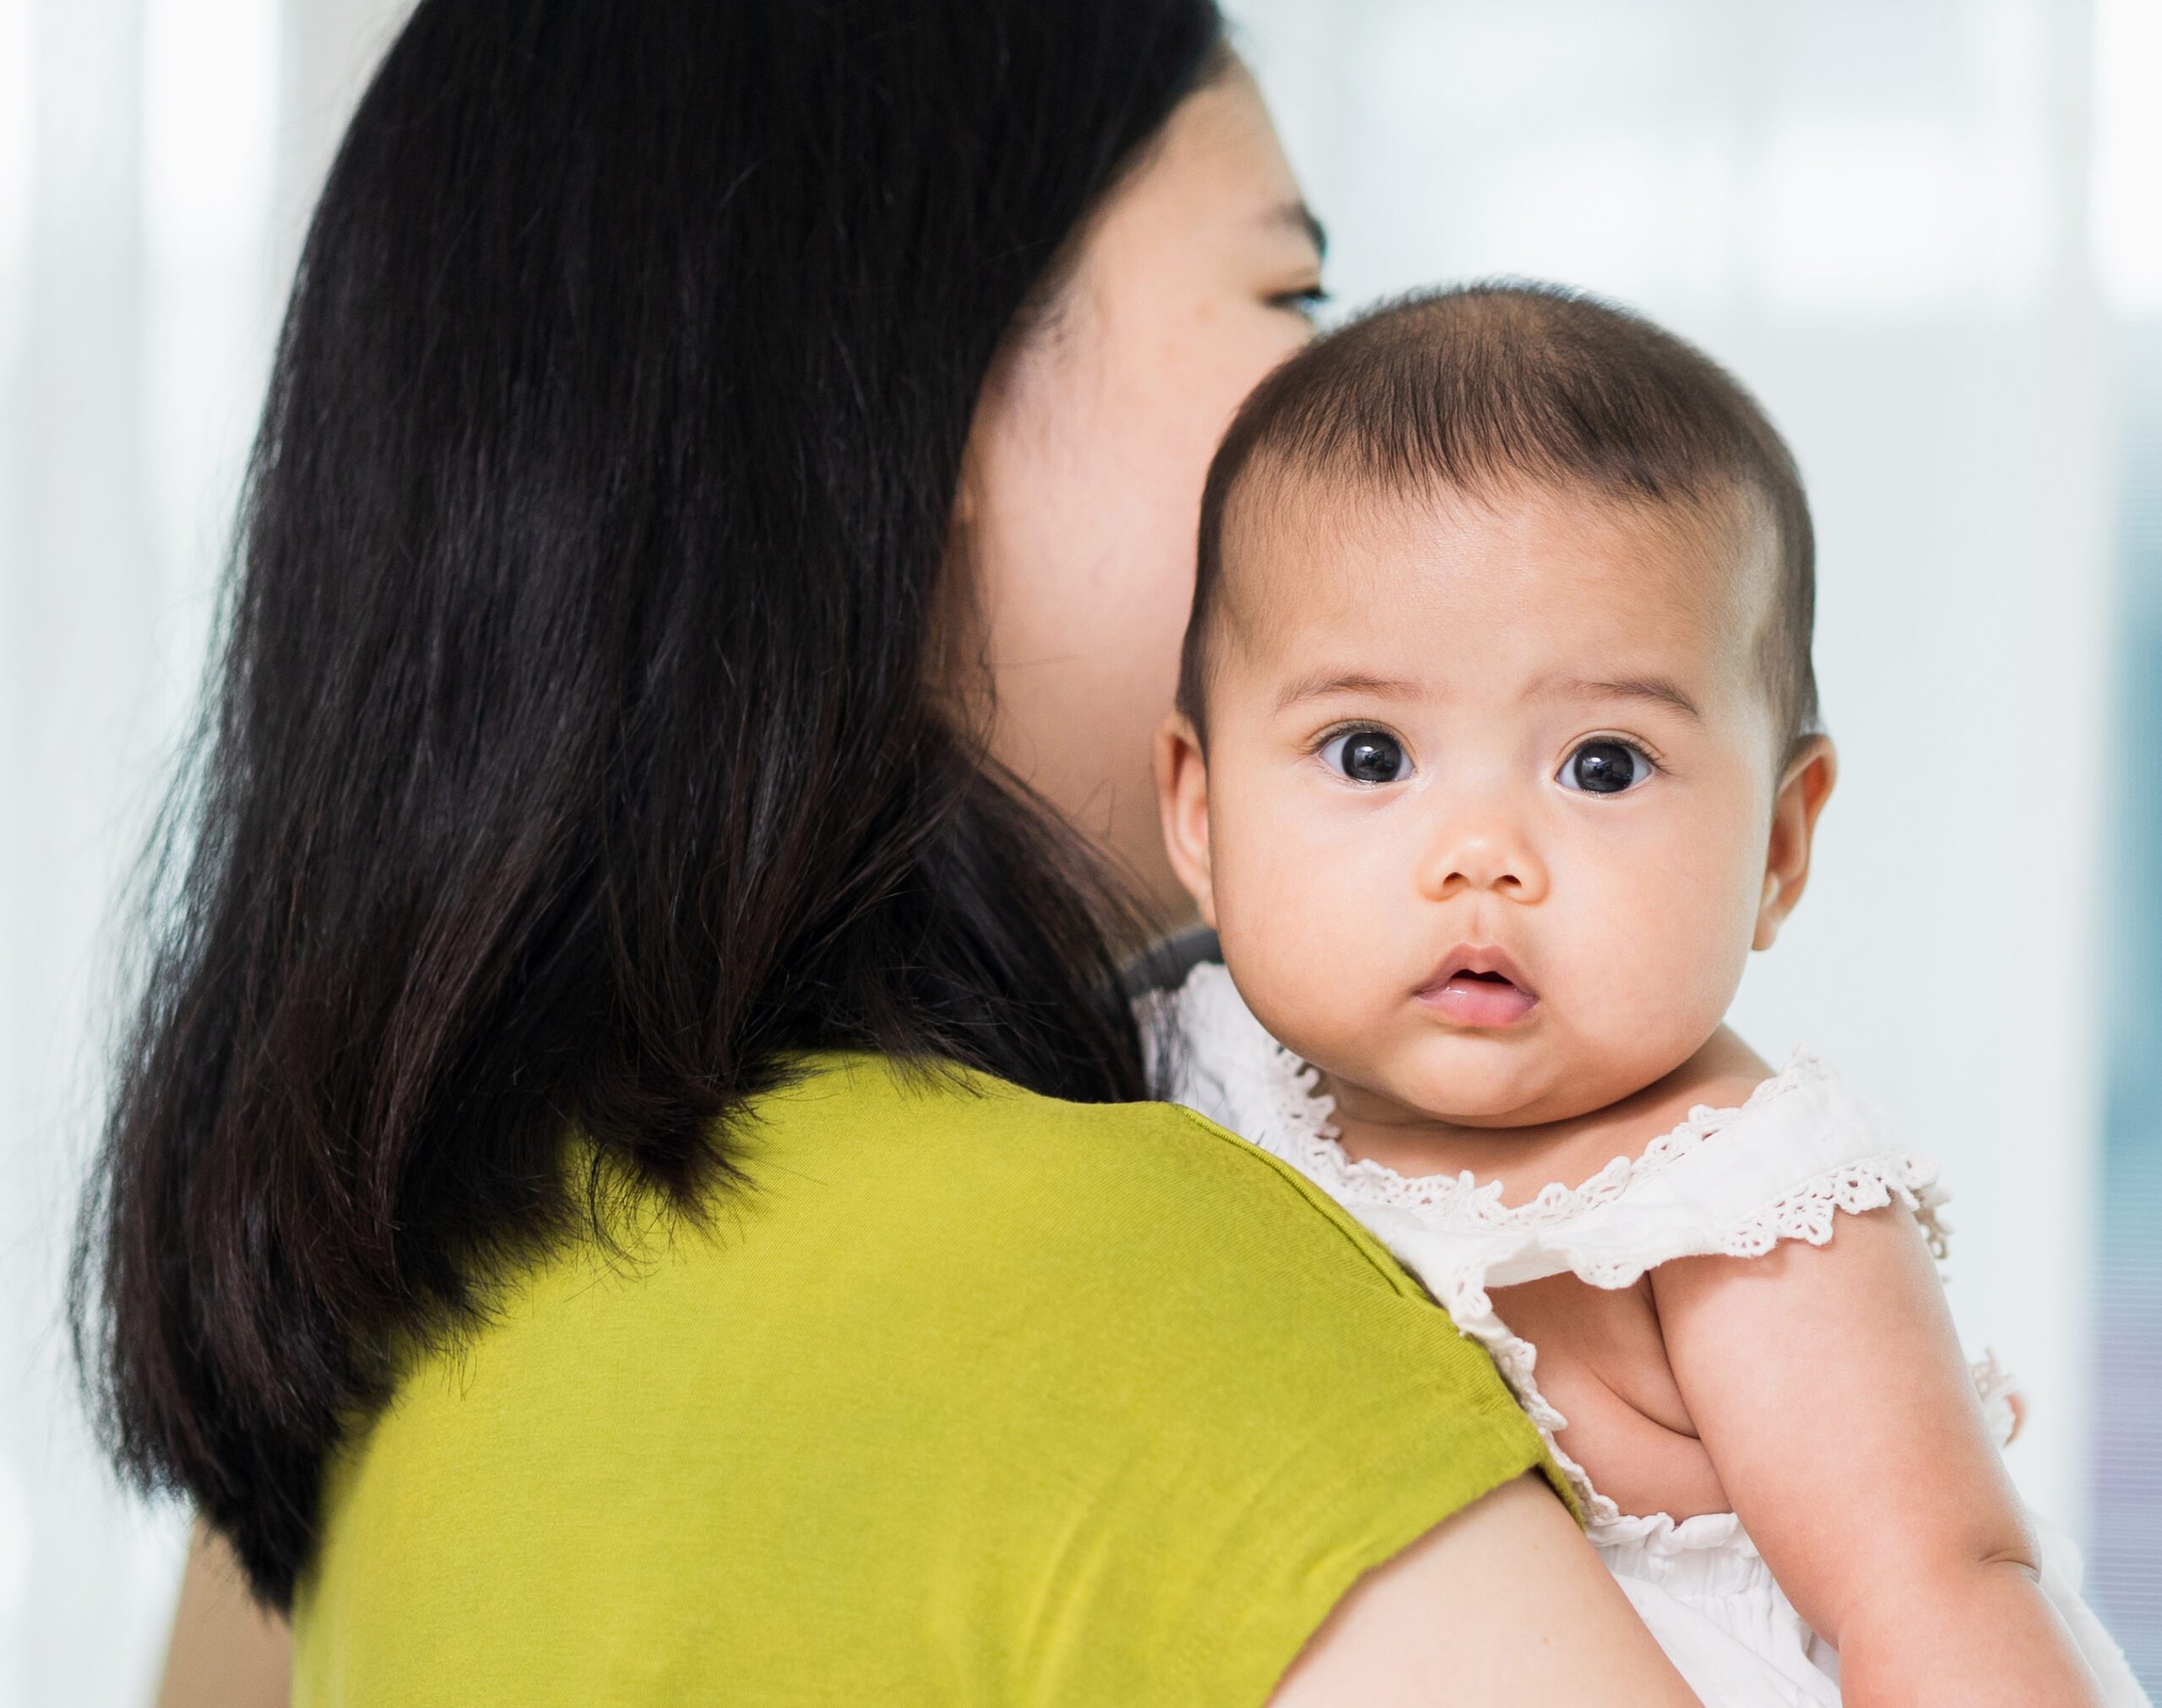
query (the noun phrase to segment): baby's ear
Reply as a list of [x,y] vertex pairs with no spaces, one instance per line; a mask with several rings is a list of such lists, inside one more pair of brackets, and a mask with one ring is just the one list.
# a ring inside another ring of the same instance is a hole
[[1176,876],[1192,897],[1203,923],[1213,929],[1217,926],[1211,873],[1206,762],[1198,735],[1187,717],[1174,712],[1160,726],[1154,743],[1154,764],[1162,828],[1169,860]]
[[1759,950],[1770,948],[1784,920],[1799,902],[1808,876],[1817,820],[1837,779],[1836,751],[1828,736],[1811,736],[1787,767],[1774,801],[1762,897],[1752,947]]

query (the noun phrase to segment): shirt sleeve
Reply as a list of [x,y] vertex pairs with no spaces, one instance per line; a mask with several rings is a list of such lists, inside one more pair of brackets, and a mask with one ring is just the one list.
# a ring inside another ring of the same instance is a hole
[[1187,1109],[1152,1114],[1134,1141],[1148,1154],[1127,1217],[1105,1239],[1051,1239],[1029,1272],[1056,1277],[1069,1265],[1096,1274],[1063,1276],[1080,1309],[1065,1314],[1068,1381],[1059,1459],[1075,1479],[1073,1510],[1015,1691],[1019,1700],[1263,1703],[1311,1635],[1357,1580],[1488,1491],[1527,1472],[1542,1471],[1567,1499],[1565,1483],[1488,1358],[1355,1221],[1297,1172]]

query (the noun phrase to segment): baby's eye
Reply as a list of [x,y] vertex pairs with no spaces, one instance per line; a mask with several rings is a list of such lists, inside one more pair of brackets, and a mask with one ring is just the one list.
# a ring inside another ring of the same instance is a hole
[[1596,794],[1616,794],[1638,786],[1657,769],[1647,755],[1630,743],[1611,738],[1598,738],[1581,744],[1566,760],[1557,779],[1564,788]]
[[1320,751],[1323,762],[1352,781],[1366,784],[1386,784],[1411,775],[1412,766],[1398,740],[1382,730],[1368,729],[1350,730],[1331,738]]

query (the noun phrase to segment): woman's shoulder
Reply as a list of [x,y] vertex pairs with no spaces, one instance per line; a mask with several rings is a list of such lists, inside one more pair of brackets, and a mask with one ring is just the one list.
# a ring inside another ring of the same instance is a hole
[[[854,1056],[823,1060],[758,1117],[780,1145],[799,1124],[797,1163],[830,1179],[845,1166],[860,1170],[838,1207],[854,1249],[834,1260],[884,1288],[879,1357],[902,1345],[920,1349],[901,1364],[978,1417],[1013,1407],[1017,1381],[1030,1418],[1090,1417],[1086,1453],[1061,1435],[1058,1456],[1077,1467],[1101,1452],[1126,1467],[1185,1466],[1198,1528],[1220,1521],[1214,1500],[1326,1526],[1323,1507],[1344,1508],[1346,1483],[1393,1463],[1405,1483],[1372,1515],[1399,1522],[1423,1508],[1426,1520],[1545,1460],[1542,1445],[1488,1358],[1368,1228],[1306,1174],[1190,1109],[1163,1102],[1086,1105],[1040,1095],[985,1075]],[[967,1349],[960,1364],[926,1363],[953,1346]],[[829,1237],[809,1220],[795,1232],[823,1245]],[[742,1253],[722,1252],[714,1272],[720,1280]],[[787,1178],[752,1161],[753,1182]]]
[[[596,1581],[642,1620],[641,1640],[686,1678],[770,1662],[772,1700],[837,1700],[876,1659],[898,1700],[953,1693],[952,1615],[983,1700],[1258,1701],[1350,1585],[1453,1512],[1531,1468],[1559,1476],[1488,1359],[1360,1227],[1295,1173],[1191,1113],[1158,1104],[1075,1105],[958,1069],[850,1055],[811,1058],[731,1128],[740,1176],[703,1217],[619,1223],[617,1240],[556,1253],[467,1346],[414,1369],[329,1485],[325,1562],[303,1596],[304,1649],[316,1667],[378,1646],[470,1656],[475,1668],[525,1664],[539,1632],[573,1627]],[[810,1688],[806,1666],[833,1670],[831,1694]]]
[[[1017,1241],[1030,1244],[1042,1264],[1068,1255],[1136,1285],[1156,1286],[1155,1271],[1181,1268],[1204,1284],[1225,1267],[1249,1266],[1248,1287],[1265,1291],[1294,1269],[1315,1280],[1423,1300],[1423,1292],[1355,1218],[1296,1167],[1252,1145],[1192,1108],[1171,1103],[1079,1103],[1046,1096],[948,1063],[909,1065],[866,1053],[810,1057],[790,1083],[760,1103],[746,1131],[744,1163],[752,1203],[801,1195],[801,1169],[807,1164],[859,1214],[934,1234],[955,1255],[986,1245],[1002,1256]],[[1100,1277],[1094,1291],[1121,1283]]]

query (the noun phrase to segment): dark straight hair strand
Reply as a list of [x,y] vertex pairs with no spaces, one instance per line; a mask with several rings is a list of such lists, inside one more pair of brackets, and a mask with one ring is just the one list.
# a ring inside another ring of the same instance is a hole
[[562,1167],[566,1135],[688,1212],[731,1179],[727,1123],[805,1047],[862,1047],[920,1064],[950,1059],[1062,1098],[1144,1096],[1142,1053],[1117,984],[1118,902],[1081,844],[940,713],[934,618],[964,442],[993,354],[1094,206],[1222,56],[1209,0],[423,0],[367,89],[316,209],[277,350],[197,734],[138,878],[145,947],[74,1276],[75,1336],[118,1463],[143,1487],[183,1492],[234,1544],[259,1597],[284,1608],[312,1553],[325,1456],[387,1394],[395,1347],[472,1324],[506,1261],[591,1227],[592,1188]]

